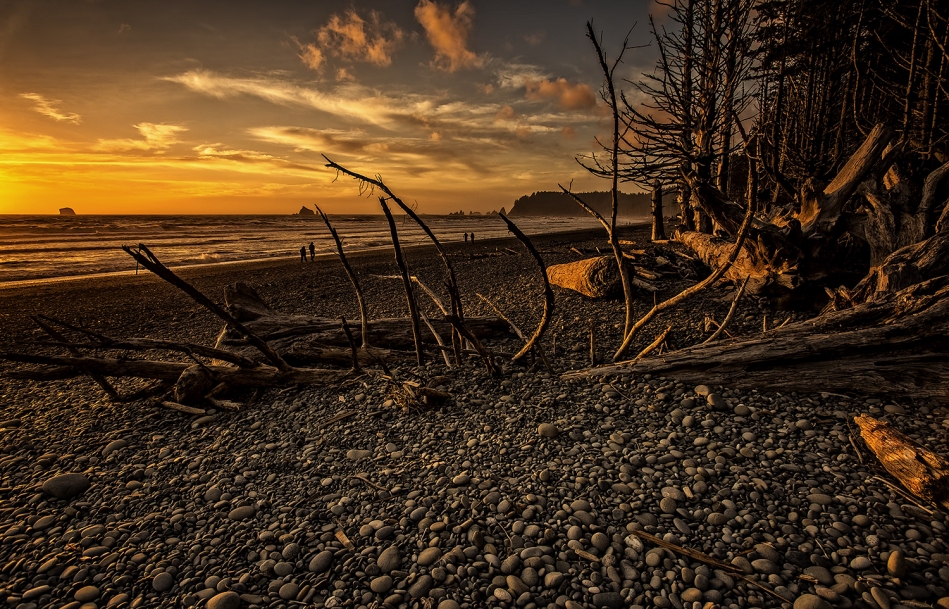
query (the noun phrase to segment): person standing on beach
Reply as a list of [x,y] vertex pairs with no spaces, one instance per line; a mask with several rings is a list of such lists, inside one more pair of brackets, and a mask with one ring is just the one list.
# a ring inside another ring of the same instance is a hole
[[307,262],[306,251],[306,246],[301,246],[300,251],[301,258],[301,262],[305,263]]
[[474,232],[471,232],[470,235],[470,242],[472,245],[474,244],[475,236]]
[[466,231],[464,234],[464,241],[466,245],[468,242],[468,234]]
[[310,262],[314,262],[315,260],[315,247],[314,242],[311,241],[309,245],[310,258]]

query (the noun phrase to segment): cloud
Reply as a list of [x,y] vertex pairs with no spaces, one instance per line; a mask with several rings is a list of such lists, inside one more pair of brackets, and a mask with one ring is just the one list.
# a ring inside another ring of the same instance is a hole
[[532,46],[536,46],[542,43],[546,35],[545,31],[541,30],[534,33],[528,34],[524,36],[525,40],[528,44]]
[[317,71],[321,71],[325,58],[323,52],[314,44],[310,43],[302,46],[300,57],[304,64],[311,69]]
[[505,105],[499,110],[495,116],[495,121],[506,121],[513,120],[516,116],[514,109],[509,105]]
[[308,87],[303,87],[278,79],[266,77],[237,78],[218,75],[204,70],[192,70],[179,75],[165,78],[165,80],[178,83],[193,91],[221,99],[226,99],[242,95],[254,96],[279,105],[294,105],[312,108],[338,116],[354,118],[370,123],[383,126],[391,122],[392,105],[403,105],[404,103],[394,102],[362,87],[352,85],[328,92]]
[[389,66],[392,62],[392,56],[405,37],[405,33],[394,22],[385,22],[382,14],[376,11],[370,11],[368,20],[361,17],[353,8],[342,15],[336,14],[332,15],[326,25],[316,31],[316,42],[301,46],[301,58],[306,66],[317,71],[321,70],[327,56],[337,57],[350,61],[364,62],[382,67]]
[[75,124],[80,123],[82,119],[79,114],[59,111],[56,106],[61,103],[61,100],[50,100],[39,94],[35,93],[21,93],[20,97],[33,101],[34,105],[33,109],[37,112],[55,120],[59,122],[69,122]]
[[118,31],[118,33],[123,34],[131,31],[131,25],[127,23],[123,23],[119,26]]
[[577,134],[574,128],[568,125],[563,127],[561,131],[564,138],[568,140],[571,140],[575,138]]
[[355,81],[355,76],[345,68],[338,68],[336,74],[336,80],[340,82],[351,82]]
[[484,61],[467,48],[467,40],[473,24],[474,10],[467,0],[458,5],[453,12],[447,7],[440,5],[432,0],[421,0],[415,9],[415,16],[425,31],[427,39],[437,53],[433,64],[436,68],[451,72],[467,68],[480,67]]
[[577,110],[595,107],[596,97],[592,88],[584,83],[572,84],[562,77],[554,81],[546,79],[536,80],[528,80],[524,83],[527,99],[534,100],[544,100],[551,99],[556,100],[561,108],[567,110]]
[[177,134],[187,131],[186,127],[175,125],[158,124],[143,122],[133,126],[141,133],[142,139],[114,139],[108,140],[100,139],[94,147],[95,150],[106,151],[154,150],[161,153],[180,141]]

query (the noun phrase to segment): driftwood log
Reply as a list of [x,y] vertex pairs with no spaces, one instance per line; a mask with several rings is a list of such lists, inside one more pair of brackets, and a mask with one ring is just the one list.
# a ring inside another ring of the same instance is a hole
[[[573,262],[547,266],[547,276],[550,283],[559,287],[572,290],[592,299],[619,297],[623,293],[622,280],[615,261],[609,256],[601,256]],[[630,282],[635,289],[652,293],[658,290],[657,286],[643,277],[647,276],[656,279],[660,278],[659,274],[625,262],[636,271],[635,275],[631,272]]]
[[563,288],[575,291],[589,298],[612,298],[622,294],[622,282],[615,260],[607,255],[566,263],[547,266],[547,277],[551,284]]
[[914,495],[949,510],[949,461],[937,454],[921,446],[886,422],[875,419],[867,415],[855,416],[855,421],[861,431],[862,438],[886,470]]
[[848,392],[864,395],[909,397],[949,404],[949,276],[941,276],[845,310],[829,312],[808,321],[790,324],[754,338],[739,338],[699,345],[640,361],[624,362],[574,373],[566,376],[595,376],[632,373],[668,376],[685,382],[722,384],[737,388],[760,388],[775,391],[814,391]]
[[[247,284],[239,283],[225,287],[225,299],[227,310],[251,331],[267,342],[293,366],[305,366],[332,364],[346,366],[352,362],[352,352],[349,340],[338,319],[286,314],[275,311]],[[356,349],[360,365],[371,365],[379,359],[387,360],[416,357],[415,340],[411,321],[407,318],[373,319],[369,324],[369,343],[374,347]],[[513,336],[507,323],[499,317],[467,317],[464,324],[478,340]],[[227,325],[218,336],[216,348],[243,354],[249,352],[242,337]],[[449,320],[433,318],[428,321],[440,336],[451,336],[453,325]],[[362,324],[347,324],[357,344],[362,344]],[[438,347],[436,339],[426,339],[427,346]]]

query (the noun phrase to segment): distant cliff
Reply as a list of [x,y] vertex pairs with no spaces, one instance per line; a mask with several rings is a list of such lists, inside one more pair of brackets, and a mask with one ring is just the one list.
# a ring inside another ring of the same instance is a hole
[[[532,193],[516,200],[510,214],[512,216],[583,216],[588,214],[568,195],[561,192],[545,192]],[[619,216],[647,216],[651,210],[650,194],[646,193],[628,194],[620,192],[619,199]],[[576,194],[594,209],[606,217],[610,214],[611,197],[609,192],[589,192]]]

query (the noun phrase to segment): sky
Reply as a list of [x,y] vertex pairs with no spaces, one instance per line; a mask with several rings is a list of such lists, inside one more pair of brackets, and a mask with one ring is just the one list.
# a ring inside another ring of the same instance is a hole
[[[360,193],[357,183],[324,167],[323,155],[356,172],[381,177],[396,194],[423,213],[509,209],[516,197],[573,182],[574,190],[607,190],[610,183],[586,174],[574,157],[597,149],[594,137],[608,135],[611,121],[599,94],[603,78],[584,26],[591,18],[608,54],[614,55],[632,27],[631,43],[648,43],[648,17],[654,0],[530,0],[280,1],[4,0],[0,10],[0,214],[51,214],[68,205],[78,213],[285,214],[316,203],[329,213],[378,213],[378,198]],[[634,80],[654,62],[652,47],[629,50],[617,75]]]

